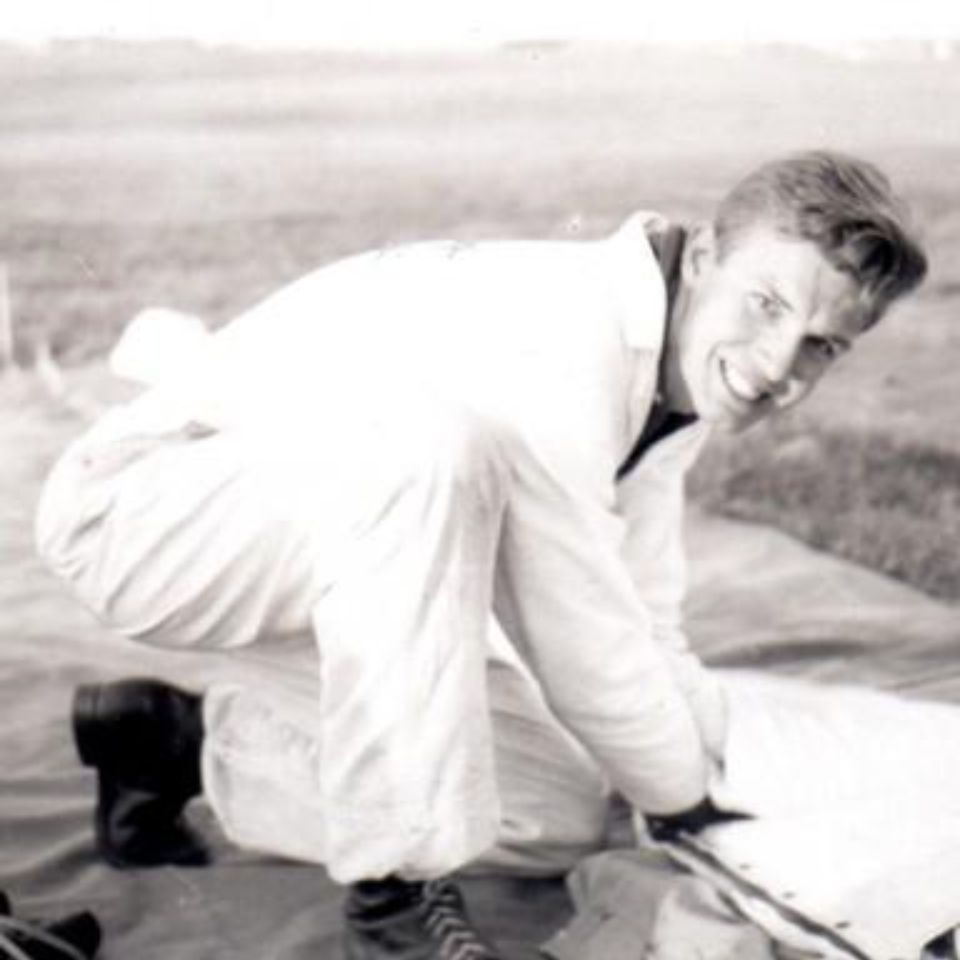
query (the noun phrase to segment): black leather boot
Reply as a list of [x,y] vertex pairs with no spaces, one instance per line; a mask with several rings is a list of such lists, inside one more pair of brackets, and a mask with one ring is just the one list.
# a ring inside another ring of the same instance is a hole
[[73,730],[80,761],[98,772],[98,797],[94,824],[98,850],[108,863],[118,869],[166,865],[201,866],[210,860],[204,844],[184,821],[183,811],[189,800],[201,792],[200,755],[203,733],[201,697],[160,681],[148,679],[135,679],[106,684],[83,685],[76,690],[73,707]]
[[351,887],[345,903],[345,957],[349,960],[503,960],[495,947],[479,934],[469,920],[461,893],[455,884],[445,879],[413,884],[394,877],[383,880],[356,884]]

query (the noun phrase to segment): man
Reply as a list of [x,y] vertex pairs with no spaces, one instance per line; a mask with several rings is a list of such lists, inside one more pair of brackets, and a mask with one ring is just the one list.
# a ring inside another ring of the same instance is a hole
[[[352,885],[347,902],[347,947],[351,958],[445,959],[466,942],[473,958],[497,957],[464,916],[455,887],[440,879],[503,842],[504,754],[523,745],[493,743],[487,643],[504,631],[504,659],[542,693],[538,717],[573,763],[596,770],[658,829],[694,829],[713,816],[706,782],[725,735],[723,693],[688,648],[681,629],[683,476],[713,425],[735,432],[798,402],[894,301],[921,282],[926,262],[887,179],[868,163],[815,151],[774,162],[751,174],[723,200],[713,223],[678,229],[656,217],[635,216],[613,238],[589,242],[429,243],[360,255],[309,275],[242,316],[134,404],[111,413],[67,453],[49,480],[37,523],[40,551],[106,624],[128,637],[175,646],[233,647],[309,626],[319,653],[320,690],[302,738],[233,694],[196,696],[147,681],[78,690],[73,723],[82,760],[99,772],[98,837],[102,853],[120,864],[198,860],[201,850],[177,819],[184,803],[202,787],[229,836],[244,843],[325,863],[335,879]],[[263,813],[265,795],[285,804],[293,793],[302,811],[295,834]]]

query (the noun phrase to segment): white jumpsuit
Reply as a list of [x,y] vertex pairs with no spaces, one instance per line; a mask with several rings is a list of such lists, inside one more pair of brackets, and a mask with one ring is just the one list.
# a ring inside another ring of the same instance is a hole
[[[664,285],[647,239],[642,214],[609,239],[583,242],[425,243],[365,254],[323,268],[277,293],[223,329],[142,397],[109,413],[68,450],[49,478],[36,524],[40,552],[106,625],[127,637],[165,646],[227,648],[309,628],[317,641],[320,690],[306,722],[292,723],[247,691],[211,689],[205,704],[204,790],[229,835],[237,842],[321,862],[343,882],[395,872],[432,876],[466,864],[494,848],[525,840],[508,798],[540,790],[534,809],[581,797],[579,835],[598,828],[597,799],[610,784],[643,812],[674,812],[700,801],[723,709],[718,688],[688,649],[678,622],[683,589],[682,480],[706,433],[698,424],[665,439],[619,484],[614,475],[642,428],[654,395],[665,320]],[[531,745],[542,738],[539,786],[511,787],[509,770],[536,783]]]

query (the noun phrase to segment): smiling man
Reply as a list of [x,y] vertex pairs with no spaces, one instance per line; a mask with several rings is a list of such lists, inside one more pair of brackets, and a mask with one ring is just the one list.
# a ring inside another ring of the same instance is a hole
[[760,169],[731,192],[720,207],[714,226],[698,226],[688,239],[684,280],[674,308],[667,346],[667,390],[675,407],[697,413],[701,418],[736,432],[803,399],[837,358],[850,349],[857,337],[880,317],[891,301],[913,287],[923,275],[924,261],[919,249],[899,236],[904,211],[890,194],[882,176],[870,167],[826,154],[810,154]]
[[[290,631],[311,631],[317,645],[320,685],[305,722],[292,725],[248,690],[212,688],[200,697],[155,681],[94,685],[78,690],[73,722],[81,760],[99,771],[97,834],[102,855],[121,866],[200,862],[203,849],[179,820],[184,805],[202,789],[228,835],[241,844],[324,864],[347,884],[347,950],[352,960],[494,958],[497,950],[472,929],[447,874],[480,858],[507,864],[550,848],[557,789],[582,798],[582,841],[601,821],[596,800],[615,787],[657,831],[695,829],[719,815],[706,795],[710,765],[722,756],[725,709],[722,689],[689,648],[683,633],[683,477],[713,426],[736,432],[801,400],[842,353],[925,273],[926,262],[887,179],[868,163],[814,151],[773,162],[750,175],[725,198],[713,223],[685,227],[637,214],[611,238],[585,242],[425,243],[359,255],[311,273],[228,325],[131,404],[110,413],[66,453],[48,481],[38,520],[38,545],[49,562],[113,631],[157,645],[239,647]],[[525,696],[504,704],[512,676]]]

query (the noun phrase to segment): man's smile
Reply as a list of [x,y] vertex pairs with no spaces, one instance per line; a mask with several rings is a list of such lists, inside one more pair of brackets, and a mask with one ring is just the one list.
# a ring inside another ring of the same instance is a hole
[[769,392],[756,383],[735,366],[720,357],[719,368],[721,378],[727,390],[739,404],[753,405],[769,397]]

